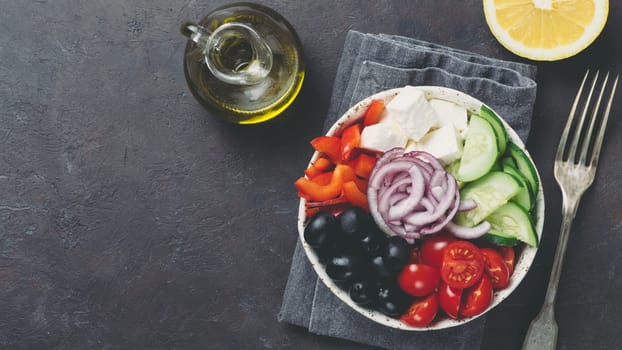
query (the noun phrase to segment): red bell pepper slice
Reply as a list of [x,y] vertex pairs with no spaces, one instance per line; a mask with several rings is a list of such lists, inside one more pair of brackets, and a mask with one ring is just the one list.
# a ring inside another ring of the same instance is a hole
[[315,207],[313,208],[305,208],[305,217],[308,218],[309,218],[316,214],[320,212],[320,208],[319,207]]
[[333,206],[335,205],[348,203],[348,201],[346,197],[342,195],[336,198],[319,202],[306,202],[305,206],[308,208],[323,207]]
[[319,202],[311,202],[307,201],[305,204],[305,211],[306,217],[310,217],[317,213],[321,211],[329,213],[336,216],[338,215],[350,205],[347,199],[343,194],[337,198],[325,201]]
[[320,157],[310,166],[310,167],[305,170],[305,174],[307,178],[312,179],[317,176],[322,174],[327,171],[331,168],[333,164],[328,158]]
[[315,138],[310,142],[313,148],[317,151],[326,155],[332,162],[337,163],[340,161],[341,151],[341,140],[339,137],[331,136],[320,136]]
[[344,210],[350,206],[350,204],[346,202],[342,203],[339,203],[331,205],[316,207],[309,208],[305,208],[305,214],[307,218],[312,216],[319,212],[326,212],[332,215],[337,216],[341,214]]
[[375,165],[377,158],[364,153],[362,153],[352,160],[351,165],[353,168],[356,175],[364,179],[368,179]]
[[358,178],[360,177],[355,177],[353,181],[355,182],[359,190],[364,193],[367,193],[368,185],[368,181],[364,179]]
[[320,185],[304,177],[299,178],[294,184],[299,191],[300,195],[310,201],[323,201],[335,198],[340,195],[343,183],[353,180],[355,176],[354,172],[351,167],[342,164],[338,164],[333,172],[330,183],[326,185]]
[[328,185],[330,182],[332,178],[333,174],[332,172],[324,172],[314,177],[310,178],[312,182],[313,182],[319,185]]
[[353,150],[360,145],[361,131],[361,125],[357,123],[350,126],[345,129],[342,134],[341,139],[341,158],[343,161],[347,161],[351,159],[352,153]]
[[380,121],[385,105],[383,100],[373,100],[366,111],[364,117],[363,125],[366,126],[372,125],[377,123]]
[[348,181],[342,185],[344,195],[350,203],[354,205],[362,208],[369,212],[368,198],[365,193],[361,192],[354,181]]
[[305,174],[307,178],[312,179],[323,173],[323,172],[324,171],[320,170],[312,165],[304,171]]
[[329,159],[323,157],[319,157],[313,164],[314,167],[320,170],[325,171],[329,169],[333,164]]

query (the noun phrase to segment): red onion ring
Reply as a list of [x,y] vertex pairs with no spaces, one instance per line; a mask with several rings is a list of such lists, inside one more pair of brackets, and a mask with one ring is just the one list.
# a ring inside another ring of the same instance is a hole
[[461,202],[457,183],[454,177],[446,173],[440,161],[430,154],[422,151],[415,151],[404,154],[402,148],[394,148],[385,153],[377,162],[370,176],[368,187],[368,199],[372,216],[380,228],[388,234],[400,236],[411,242],[425,235],[435,233],[441,230],[453,219]]
[[405,154],[403,154],[407,157],[412,157],[417,158],[425,162],[437,170],[443,170],[444,172],[444,168],[441,162],[435,157],[431,154],[427,152],[423,151],[412,151]]
[[377,160],[375,166],[370,174],[370,179],[374,174],[374,172],[385,164],[389,162],[395,158],[401,156],[403,153],[403,149],[398,147],[387,150],[382,156],[380,156]]
[[409,196],[391,207],[389,209],[388,215],[389,219],[402,218],[410,212],[412,212],[425,194],[425,185],[423,176],[418,167],[411,167],[408,172],[411,178],[411,184]]
[[467,227],[458,225],[452,222],[450,222],[445,226],[446,230],[453,234],[456,237],[462,239],[475,239],[480,237],[487,233],[491,229],[491,224],[486,221],[482,221],[479,225],[472,227]]
[[466,200],[461,200],[459,206],[458,205],[458,210],[459,212],[468,211],[476,208],[477,207],[477,203],[472,199],[464,199]]

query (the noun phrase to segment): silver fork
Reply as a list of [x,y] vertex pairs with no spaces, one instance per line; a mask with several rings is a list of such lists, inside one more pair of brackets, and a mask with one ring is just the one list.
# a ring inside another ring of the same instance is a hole
[[[589,118],[587,117],[594,90],[598,80],[598,70],[593,78],[590,90],[586,97],[584,106],[578,122],[575,117],[575,113],[580,100],[584,99],[583,94],[583,89],[589,74],[589,69],[585,75],[573,104],[555,156],[554,169],[554,175],[561,189],[563,202],[562,209],[562,221],[559,238],[547,291],[542,309],[529,326],[523,345],[523,350],[552,350],[556,348],[558,329],[554,314],[554,307],[561,270],[570,230],[581,198],[584,192],[590,187],[594,180],[607,123],[618,81],[619,74],[616,78],[611,89],[607,104],[601,112],[600,107],[610,73],[605,76],[596,104],[592,108]],[[600,125],[594,141],[592,137],[597,123],[600,118]],[[572,129],[574,132],[567,148],[567,141]],[[580,146],[580,152],[577,160],[577,151]]]

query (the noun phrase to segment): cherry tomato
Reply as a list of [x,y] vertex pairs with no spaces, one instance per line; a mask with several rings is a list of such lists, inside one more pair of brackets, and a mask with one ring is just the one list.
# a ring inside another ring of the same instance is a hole
[[436,316],[439,306],[439,296],[435,293],[433,293],[424,298],[416,301],[409,307],[407,312],[400,317],[401,321],[413,327],[424,327],[430,324]]
[[441,268],[441,276],[444,281],[452,287],[461,289],[469,287],[475,284],[482,277],[484,270],[484,258],[478,247],[468,241],[458,240],[448,244],[445,248],[443,254],[443,260]]
[[514,270],[515,260],[515,251],[513,247],[511,246],[499,246],[498,249],[508,267],[510,276],[511,276]]
[[492,301],[493,291],[491,282],[487,275],[483,275],[475,285],[464,290],[462,298],[462,302],[459,314],[466,317],[475,316],[486,310]]
[[424,296],[434,292],[440,281],[440,274],[438,269],[424,264],[407,264],[398,275],[398,283],[402,290],[408,294],[417,297]]
[[453,236],[447,233],[443,232],[429,236],[430,237],[423,240],[421,246],[421,261],[426,264],[434,267],[441,268],[442,263],[443,259],[443,252],[445,247],[450,243],[456,240]]
[[510,274],[509,269],[506,263],[501,255],[495,250],[491,248],[481,248],[480,251],[484,257],[485,265],[485,270],[486,274],[490,277],[493,289],[497,290],[505,288],[509,284]]
[[442,280],[438,291],[439,297],[439,301],[441,309],[450,317],[456,319],[458,318],[462,295],[462,289],[453,288],[443,281]]

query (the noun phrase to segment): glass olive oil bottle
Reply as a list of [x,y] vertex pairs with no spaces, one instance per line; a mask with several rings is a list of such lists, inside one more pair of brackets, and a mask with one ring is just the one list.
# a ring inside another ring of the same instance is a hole
[[189,38],[184,57],[184,71],[189,88],[197,100],[209,110],[230,122],[241,124],[252,124],[264,122],[281,114],[294,100],[301,88],[305,73],[304,61],[301,43],[291,25],[275,11],[260,5],[249,3],[236,3],[219,8],[213,11],[197,24],[189,23],[182,24],[182,33]]

